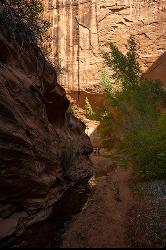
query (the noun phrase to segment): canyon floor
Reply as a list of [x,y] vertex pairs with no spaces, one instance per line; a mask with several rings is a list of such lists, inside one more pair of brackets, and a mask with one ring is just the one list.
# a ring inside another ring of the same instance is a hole
[[92,160],[94,164],[95,177],[91,181],[91,185],[94,189],[86,204],[83,207],[82,212],[73,217],[69,223],[66,223],[64,233],[60,247],[65,248],[77,247],[80,248],[117,248],[126,247],[124,248],[139,247],[166,247],[166,241],[166,182],[161,180],[157,181],[141,182],[135,179],[130,169],[114,166],[110,158],[106,156],[92,156]]
[[101,155],[97,156],[93,155],[92,159],[94,166],[94,176],[90,181],[90,189],[86,190],[84,185],[80,185],[66,194],[62,201],[55,207],[55,211],[49,220],[38,224],[29,229],[16,242],[12,243],[12,247],[33,248],[33,247],[56,248],[129,248],[161,248],[166,246],[166,181],[162,180],[154,181],[141,181],[134,178],[132,170],[116,166],[107,155]]

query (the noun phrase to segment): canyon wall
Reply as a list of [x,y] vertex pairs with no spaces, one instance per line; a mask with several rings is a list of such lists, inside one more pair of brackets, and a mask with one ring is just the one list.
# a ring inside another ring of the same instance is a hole
[[[57,73],[53,67],[46,61],[38,47],[27,39],[30,33],[11,10],[4,5],[0,4],[0,113],[0,244],[14,239],[35,223],[45,220],[53,212],[53,206],[61,199],[65,192],[79,182],[86,182],[92,175],[92,165],[89,159],[92,149],[89,137],[85,133],[85,125],[73,115],[67,111],[70,103],[66,96],[65,90],[57,83]],[[14,28],[17,23],[17,30]]]
[[[166,34],[165,30],[166,20],[166,0],[45,0],[45,15],[50,20],[51,24],[50,34],[53,39],[51,46],[51,60],[60,66],[61,70],[59,76],[60,84],[69,92],[80,91],[92,93],[96,93],[100,92],[100,80],[103,69],[103,62],[100,55],[101,49],[108,49],[109,42],[115,42],[124,52],[126,49],[126,41],[131,34],[135,35],[139,50],[139,54],[142,72],[148,71],[148,76],[154,78],[158,78],[166,82],[166,75],[165,70],[166,62],[163,58],[166,46]],[[155,61],[159,60],[156,66]]]

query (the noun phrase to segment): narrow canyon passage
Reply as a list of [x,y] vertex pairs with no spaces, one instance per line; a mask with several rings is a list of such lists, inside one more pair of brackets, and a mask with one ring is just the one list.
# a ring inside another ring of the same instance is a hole
[[0,0],[0,169],[0,248],[166,248],[166,69],[166,0],[21,0]]

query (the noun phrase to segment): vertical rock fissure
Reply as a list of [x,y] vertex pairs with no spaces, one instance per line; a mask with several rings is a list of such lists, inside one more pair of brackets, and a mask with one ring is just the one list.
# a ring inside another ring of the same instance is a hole
[[76,27],[77,39],[78,37],[77,42],[77,47],[78,45],[77,50],[77,61],[78,67],[77,72],[78,88],[78,102],[80,98],[80,29],[79,27],[80,25],[78,21],[77,17],[75,17],[76,25]]
[[[101,91],[100,86],[100,82],[103,66],[103,62],[99,54],[100,49],[107,49],[109,42],[115,42],[124,51],[127,49],[125,48],[126,41],[131,33],[135,36],[140,48],[139,55],[142,72],[146,72],[151,65],[164,53],[165,39],[164,29],[166,21],[166,4],[165,0],[150,1],[140,0],[135,1],[131,0],[125,0],[113,1],[107,0],[103,1],[101,0],[77,1],[69,0],[71,1],[54,0],[54,3],[59,3],[58,17],[59,21],[57,26],[58,34],[56,38],[58,42],[58,51],[57,55],[61,67],[68,68],[61,73],[60,80],[61,84],[70,92],[75,91],[79,92],[82,91],[93,91],[97,92]],[[53,50],[57,52],[57,42],[53,41]],[[55,10],[50,10],[49,14],[54,16],[55,20],[56,18]],[[76,16],[79,23],[79,31],[77,32],[77,27]],[[157,76],[161,78],[161,73]],[[146,49],[148,45],[148,52]],[[70,47],[69,44],[69,38],[70,40]]]

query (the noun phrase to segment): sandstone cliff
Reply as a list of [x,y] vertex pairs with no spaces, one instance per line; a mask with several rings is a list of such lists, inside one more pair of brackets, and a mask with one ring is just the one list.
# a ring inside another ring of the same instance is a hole
[[[88,179],[92,174],[91,161],[90,163],[89,156],[92,151],[91,143],[88,137],[85,133],[85,125],[67,111],[69,106],[69,101],[63,88],[57,82],[57,74],[54,68],[47,62],[38,48],[24,37],[27,31],[21,25],[15,16],[0,5],[0,82],[1,86],[0,91],[0,241],[19,234],[23,232],[25,228],[45,219],[51,214],[54,204],[61,199],[66,190],[77,183]],[[41,94],[32,87],[34,83],[42,86],[44,99],[42,98]],[[17,23],[17,30],[15,30],[15,25],[13,21]]]
[[[146,72],[151,66],[165,51],[166,33],[165,35],[166,13],[166,0],[87,0],[44,0],[46,16],[50,19],[52,28],[50,30],[53,41],[51,45],[51,57],[53,61],[58,60],[62,70],[60,77],[60,81],[67,91],[71,92],[78,91],[83,91],[91,93],[96,93],[100,92],[100,79],[103,68],[103,63],[99,53],[101,49],[108,49],[108,42],[115,42],[125,52],[126,41],[130,34],[134,34],[138,43],[139,47],[140,64],[143,72]],[[148,72],[149,77],[160,79],[166,83],[165,60],[161,60],[157,65]]]

